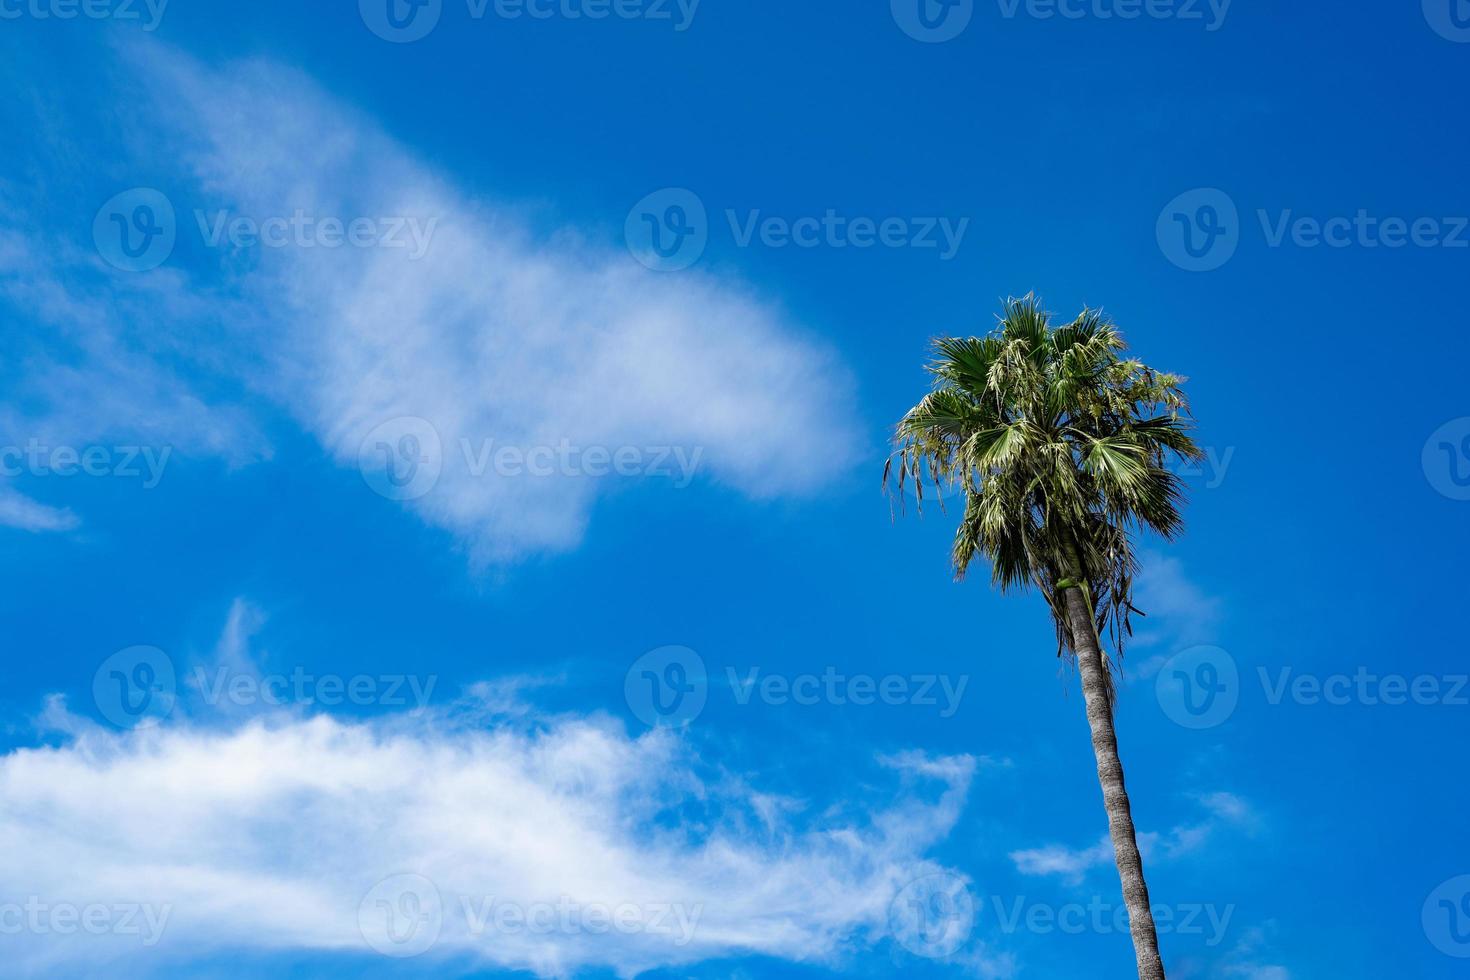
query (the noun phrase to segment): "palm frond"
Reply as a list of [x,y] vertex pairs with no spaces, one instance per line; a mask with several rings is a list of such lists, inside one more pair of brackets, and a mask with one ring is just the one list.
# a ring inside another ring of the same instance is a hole
[[1185,487],[1167,463],[1200,459],[1181,376],[1160,372],[1129,356],[1120,332],[1099,310],[1085,309],[1072,321],[1055,329],[1034,294],[1006,300],[994,331],[986,337],[942,337],[933,342],[932,390],[904,415],[895,430],[895,452],[884,468],[884,488],[900,500],[911,481],[920,507],[924,487],[952,489],[965,500],[950,554],[957,577],[963,577],[977,557],[990,562],[993,584],[1004,591],[1038,588],[1051,604],[1058,625],[1059,653],[1071,651],[1071,639],[1058,600],[1059,583],[1073,578],[1086,584],[1099,634],[1110,637],[1113,657],[1121,658],[1131,627],[1133,581],[1137,568],[1131,535],[1145,529],[1169,538],[1181,531]]

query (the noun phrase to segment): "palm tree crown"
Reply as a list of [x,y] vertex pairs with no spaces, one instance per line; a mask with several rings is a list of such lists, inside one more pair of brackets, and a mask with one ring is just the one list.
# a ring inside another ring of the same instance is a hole
[[884,472],[887,487],[897,460],[898,494],[911,478],[921,507],[925,482],[964,493],[964,510],[951,550],[956,577],[962,577],[977,554],[990,560],[994,583],[1003,590],[1039,587],[1057,614],[1059,650],[1074,650],[1058,595],[1058,589],[1081,585],[1091,604],[1099,633],[1110,627],[1118,656],[1129,627],[1131,584],[1137,567],[1130,534],[1143,527],[1171,539],[1182,526],[1183,482],[1165,466],[1172,457],[1195,461],[1204,455],[1188,434],[1192,426],[1180,376],[1158,372],[1124,355],[1126,346],[1119,332],[1099,311],[1085,310],[1070,324],[1053,329],[1034,296],[1007,300],[997,328],[988,337],[940,338],[934,342],[933,389],[897,424],[897,449]]

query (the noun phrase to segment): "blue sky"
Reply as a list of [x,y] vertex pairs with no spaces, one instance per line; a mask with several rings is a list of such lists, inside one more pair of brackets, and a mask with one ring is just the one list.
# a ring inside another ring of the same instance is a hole
[[1470,62],[1470,11],[1440,0],[1389,8],[1099,0],[838,4],[433,0],[421,9],[375,3],[209,5],[1,0],[0,496],[6,684],[0,687],[0,929],[18,975],[202,976],[1127,977],[1132,962],[1077,682],[1059,663],[1044,604],[950,579],[944,514],[891,516],[878,484],[890,425],[923,393],[927,339],[988,330],[1002,297],[1036,290],[1059,317],[1102,305],[1149,363],[1185,374],[1209,462],[1192,474],[1186,537],[1149,543],[1117,723],[1169,975],[1203,980],[1461,976],[1470,948],[1470,867],[1460,755],[1470,711],[1462,631],[1470,467],[1462,293],[1470,246],[1458,99]]

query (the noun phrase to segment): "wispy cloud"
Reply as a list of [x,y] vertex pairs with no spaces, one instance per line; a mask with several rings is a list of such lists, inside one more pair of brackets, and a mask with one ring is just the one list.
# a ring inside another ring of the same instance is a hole
[[8,487],[0,486],[0,525],[35,532],[48,532],[72,530],[78,526],[80,522],[76,515],[66,509],[48,506],[23,495]]
[[1131,648],[1142,651],[1163,648],[1160,652],[1130,663],[1125,672],[1127,680],[1145,680],[1154,676],[1171,655],[1183,647],[1217,641],[1223,606],[1219,598],[1209,594],[1190,578],[1181,560],[1156,552],[1146,552],[1140,557],[1142,568],[1135,586],[1135,604],[1146,616],[1135,621],[1137,633],[1130,642]]
[[1048,845],[1038,848],[1013,851],[1009,855],[1019,873],[1038,876],[1056,875],[1070,881],[1079,881],[1088,870],[1106,864],[1113,860],[1113,849],[1109,838],[1103,838],[1098,844],[1084,848],[1072,848],[1057,844]]
[[[1241,939],[1216,967],[1213,976],[1230,980],[1291,980],[1292,974],[1286,966],[1269,961],[1276,958],[1269,948],[1270,944],[1267,937],[1267,928],[1257,927],[1248,930]],[[1266,925],[1274,929],[1275,922]]]
[[[214,322],[220,312],[208,297],[191,293],[183,277],[165,267],[156,275],[114,280],[99,272],[100,260],[68,240],[36,230],[41,221],[21,205],[0,197],[0,304],[17,323],[0,338],[5,361],[0,371],[8,395],[0,408],[0,427],[15,448],[69,446],[75,448],[115,439],[202,456],[218,457],[235,466],[270,457],[271,450],[239,396],[218,391],[217,335],[200,325]],[[181,356],[190,369],[180,371]]]
[[[1193,799],[1204,811],[1203,819],[1177,825],[1164,832],[1143,831],[1137,834],[1139,848],[1145,859],[1173,859],[1194,851],[1218,831],[1227,827],[1250,829],[1256,825],[1257,817],[1251,806],[1236,794],[1221,791],[1194,795]],[[1009,855],[1016,869],[1023,874],[1038,876],[1058,876],[1070,882],[1080,882],[1090,870],[1101,867],[1111,867],[1114,861],[1114,851],[1110,838],[1105,836],[1096,844],[1079,848],[1058,844],[1014,851]]]
[[[428,524],[451,531],[479,563],[500,563],[576,547],[598,499],[631,479],[598,462],[507,475],[490,463],[503,448],[522,453],[646,450],[650,471],[661,452],[680,477],[724,484],[752,499],[813,494],[841,475],[862,450],[852,380],[836,353],[738,279],[713,271],[664,274],[646,269],[595,229],[621,225],[622,215],[604,215],[584,227],[532,228],[515,206],[470,194],[299,72],[257,60],[210,70],[159,44],[140,43],[120,55],[144,90],[120,92],[109,112],[150,133],[112,168],[168,186],[179,242],[170,261],[144,272],[118,271],[78,243],[47,235],[32,209],[45,203],[20,195],[0,196],[0,299],[40,330],[13,332],[3,348],[24,370],[26,413],[0,408],[0,421],[13,430],[71,444],[119,433],[238,465],[271,458],[270,431],[286,417],[315,437],[328,455],[347,469],[383,467],[413,433],[412,463],[436,474],[429,486],[394,497]],[[414,248],[208,245],[209,229],[222,212],[228,218],[404,219],[426,233]],[[45,123],[58,132],[91,122],[62,112]]]
[[228,304],[231,341],[250,350],[241,367],[246,383],[283,407],[345,467],[359,468],[372,434],[391,450],[412,429],[415,463],[438,475],[424,491],[404,494],[406,506],[432,525],[451,530],[480,561],[496,562],[571,548],[581,540],[594,503],[612,481],[563,468],[540,476],[506,476],[482,470],[486,455],[505,447],[678,447],[709,478],[755,499],[813,492],[841,473],[860,449],[850,378],[834,353],[741,283],[714,273],[658,274],[574,228],[537,235],[509,208],[468,195],[300,73],[263,62],[244,62],[213,72],[155,45],[131,52],[156,90],[148,115],[170,167],[199,200],[176,202],[180,235],[200,235],[193,209],[217,209],[262,220],[270,216],[401,217],[434,229],[420,258],[411,249],[298,247],[215,250],[219,269],[176,283],[182,292],[207,289]]

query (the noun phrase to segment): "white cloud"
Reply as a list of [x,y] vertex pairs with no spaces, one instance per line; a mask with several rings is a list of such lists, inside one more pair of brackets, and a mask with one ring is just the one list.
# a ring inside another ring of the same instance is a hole
[[171,137],[167,153],[188,168],[200,200],[176,202],[181,236],[196,236],[194,209],[264,219],[274,216],[408,218],[433,231],[422,259],[406,248],[257,247],[224,258],[225,291],[242,301],[231,307],[260,357],[248,380],[290,411],[344,467],[357,467],[365,436],[394,419],[423,418],[433,425],[439,446],[419,444],[441,472],[434,489],[406,504],[431,524],[451,530],[483,561],[500,561],[577,545],[595,501],[612,480],[562,474],[512,477],[474,473],[476,456],[493,439],[492,447],[676,447],[700,455],[702,474],[755,498],[813,492],[839,475],[859,450],[849,377],[835,356],[738,283],[710,273],[661,274],[642,268],[622,249],[588,243],[571,230],[549,238],[535,236],[510,211],[462,193],[374,126],[322,93],[304,76],[264,62],[243,63],[215,73],[151,46],[139,57],[160,95],[149,122]]
[[[522,728],[467,729],[422,711],[363,722],[282,716],[220,731],[180,725],[114,735],[72,718],[66,745],[0,755],[0,856],[8,896],[38,896],[47,906],[140,903],[165,924],[157,944],[144,949],[139,936],[67,936],[27,930],[6,939],[10,967],[75,976],[81,962],[115,957],[114,970],[159,971],[213,949],[337,950],[372,957],[358,920],[364,898],[382,879],[406,873],[425,876],[442,897],[441,933],[426,957],[467,957],[485,964],[558,976],[587,965],[630,975],[642,969],[744,953],[833,962],[848,949],[880,940],[891,896],[910,878],[938,870],[922,853],[950,832],[964,803],[974,764],[965,758],[929,760],[900,774],[908,791],[879,812],[812,816],[793,800],[777,807],[739,781],[712,777],[688,741],[660,730],[632,738],[607,718],[542,720]],[[529,909],[536,904],[679,909],[692,930],[609,932],[558,924],[543,932],[476,924],[489,902]],[[704,815],[698,821],[680,813],[693,805]]]
[[1264,962],[1274,957],[1267,934],[1268,929],[1274,933],[1276,925],[1274,920],[1266,923],[1266,928],[1256,927],[1249,929],[1216,967],[1212,976],[1234,980],[1291,980],[1291,971],[1279,963]]
[[[219,365],[210,365],[218,337],[198,325],[213,319],[220,312],[209,298],[189,293],[183,278],[165,267],[154,274],[110,281],[97,276],[98,259],[63,239],[17,230],[40,222],[18,205],[0,200],[0,298],[23,325],[0,338],[0,350],[6,354],[6,399],[0,406],[0,429],[7,433],[6,447],[83,447],[119,439],[204,456],[217,456],[237,466],[271,454],[248,412],[236,399],[214,391]],[[191,364],[193,377],[186,380],[177,363],[182,355]]]
[[[572,227],[541,235],[510,206],[471,195],[300,73],[261,61],[208,70],[158,44],[144,43],[123,54],[153,95],[121,90],[106,116],[109,126],[131,120],[150,140],[122,153],[113,169],[167,186],[180,241],[166,264],[142,273],[115,271],[87,246],[44,233],[46,201],[14,194],[0,199],[0,297],[34,328],[9,334],[2,350],[25,372],[10,379],[11,405],[0,407],[0,426],[54,444],[75,445],[119,437],[242,465],[272,457],[268,431],[283,410],[344,467],[357,470],[366,437],[383,424],[396,436],[405,417],[428,420],[438,443],[422,447],[440,474],[432,490],[403,504],[426,522],[452,532],[478,562],[505,562],[576,547],[598,499],[631,479],[585,473],[610,468],[604,461],[579,466],[581,450],[647,449],[635,470],[670,472],[661,490],[682,483],[688,471],[756,499],[815,493],[841,475],[862,451],[851,378],[837,356],[771,303],[729,276],[710,271],[663,274],[647,270],[622,249]],[[196,211],[209,226],[223,210],[231,218],[411,219],[428,238],[409,248],[207,246]],[[557,452],[550,475],[496,475],[494,451]],[[86,129],[88,119],[66,116],[44,120],[51,127]],[[619,214],[600,216],[597,227],[622,226]],[[578,459],[563,473],[564,446]]]
[[46,505],[25,496],[8,487],[0,486],[0,526],[12,527],[34,532],[61,531],[72,530],[80,524],[79,519],[71,511]]
[[1254,824],[1257,819],[1254,808],[1245,800],[1236,794],[1221,791],[1198,795],[1197,800],[1207,811],[1223,822],[1240,825]]
[[1188,576],[1181,560],[1150,550],[1140,556],[1141,569],[1135,584],[1134,604],[1146,615],[1134,620],[1136,634],[1129,642],[1129,648],[1135,650],[1164,647],[1164,651],[1130,664],[1124,673],[1128,681],[1146,680],[1155,676],[1173,653],[1190,645],[1217,642],[1222,612],[1222,600],[1207,593]]
[[[1137,831],[1138,846],[1145,860],[1173,859],[1194,851],[1219,830],[1226,827],[1252,828],[1258,822],[1254,811],[1239,795],[1221,791],[1191,797],[1207,812],[1204,819],[1177,825],[1165,832]],[[1100,867],[1113,867],[1114,851],[1110,837],[1105,836],[1095,845],[1078,848],[1057,844],[1011,852],[1009,856],[1019,873],[1039,876],[1056,875],[1070,882],[1080,882],[1090,870]]]
[[1014,851],[1009,856],[1020,873],[1032,875],[1058,875],[1070,881],[1079,880],[1089,869],[1112,862],[1113,850],[1110,840],[1105,837],[1098,844],[1085,848],[1077,849],[1055,844],[1039,848]]
[[1146,552],[1141,559],[1141,568],[1136,587],[1136,596],[1151,619],[1155,617],[1166,621],[1176,631],[1195,631],[1195,635],[1180,637],[1187,642],[1197,638],[1197,631],[1212,628],[1219,619],[1220,603],[1218,599],[1205,593],[1186,573],[1183,564],[1179,559],[1156,552]]

